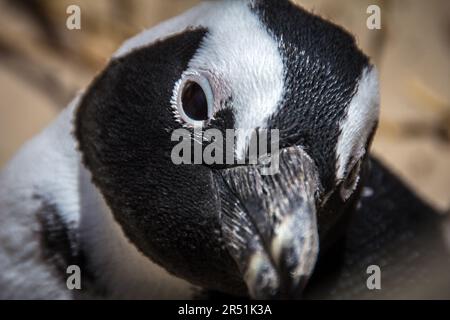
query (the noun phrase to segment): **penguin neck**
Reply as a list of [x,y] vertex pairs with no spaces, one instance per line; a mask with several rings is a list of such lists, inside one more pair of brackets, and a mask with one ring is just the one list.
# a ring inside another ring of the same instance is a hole
[[97,283],[93,286],[99,286],[110,298],[141,299],[187,299],[192,298],[193,286],[185,281],[170,274],[141,253],[128,239],[120,226],[116,221],[98,189],[92,184],[90,173],[81,164],[79,177],[80,185],[81,214],[80,219],[80,236],[81,248],[86,258],[87,267]]

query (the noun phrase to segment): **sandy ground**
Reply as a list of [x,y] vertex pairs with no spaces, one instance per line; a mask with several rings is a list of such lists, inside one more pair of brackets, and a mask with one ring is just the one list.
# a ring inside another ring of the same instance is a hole
[[[355,34],[362,49],[370,55],[380,71],[381,97],[381,119],[373,150],[425,198],[435,206],[443,210],[450,208],[450,1],[442,0],[425,1],[415,0],[404,1],[316,0],[299,1],[305,7],[343,26]],[[132,0],[128,1],[112,0],[44,0],[28,1],[0,0],[0,166],[4,165],[23,143],[47,125],[70,100],[73,95],[87,85],[94,75],[101,70],[109,57],[124,39],[190,7],[198,1],[178,0]],[[79,4],[82,10],[82,31],[68,31],[65,26],[66,7],[70,4]],[[382,30],[369,30],[366,26],[368,4],[378,4],[381,8]]]

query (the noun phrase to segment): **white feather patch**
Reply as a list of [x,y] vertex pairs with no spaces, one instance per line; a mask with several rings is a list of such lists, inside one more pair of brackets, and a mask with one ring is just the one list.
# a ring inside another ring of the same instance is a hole
[[378,75],[377,71],[375,67],[368,67],[363,70],[356,93],[352,99],[348,108],[346,117],[340,124],[341,133],[338,139],[336,154],[337,152],[336,177],[337,181],[344,179],[348,169],[352,167],[353,163],[349,163],[351,160],[356,161],[366,153],[365,146],[368,138],[377,122],[379,114],[379,98]]

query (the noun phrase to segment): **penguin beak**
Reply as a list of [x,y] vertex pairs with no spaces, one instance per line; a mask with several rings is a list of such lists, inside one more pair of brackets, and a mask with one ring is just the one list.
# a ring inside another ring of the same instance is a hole
[[260,165],[238,167],[222,170],[220,174],[225,182],[222,197],[222,214],[221,219],[222,231],[228,251],[236,262],[250,294],[253,299],[299,298],[313,270],[319,250],[319,241],[316,218],[315,194],[319,187],[317,171],[311,158],[299,147],[292,147],[281,150],[279,157],[279,172],[273,175],[262,175]]

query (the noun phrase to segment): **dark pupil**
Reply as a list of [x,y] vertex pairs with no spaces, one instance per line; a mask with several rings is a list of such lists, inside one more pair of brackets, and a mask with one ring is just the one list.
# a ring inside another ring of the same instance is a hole
[[187,82],[183,89],[182,96],[182,103],[183,109],[186,115],[190,118],[197,121],[208,120],[208,107],[207,100],[205,94],[200,85],[194,82]]

